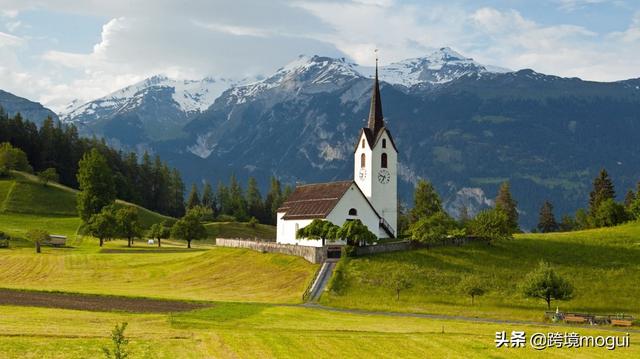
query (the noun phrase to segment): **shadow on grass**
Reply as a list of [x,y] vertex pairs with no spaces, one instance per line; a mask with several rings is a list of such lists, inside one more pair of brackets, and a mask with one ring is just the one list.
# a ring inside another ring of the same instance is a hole
[[261,314],[267,308],[271,306],[266,304],[219,302],[213,307],[189,311],[189,312],[174,313],[170,316],[169,320],[172,327],[184,329],[193,328],[210,328],[218,326],[221,324],[233,324],[234,322],[244,320]]

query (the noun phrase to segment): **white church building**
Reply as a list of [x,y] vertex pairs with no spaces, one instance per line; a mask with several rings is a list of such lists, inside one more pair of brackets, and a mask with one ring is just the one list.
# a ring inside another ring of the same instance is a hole
[[[377,64],[367,127],[361,129],[354,150],[354,159],[353,180],[325,183],[299,185],[277,211],[277,243],[320,247],[324,245],[321,240],[296,239],[297,230],[306,226],[316,219],[327,220],[339,226],[350,220],[359,219],[379,238],[395,238],[397,231],[397,149],[383,118],[377,68]],[[347,243],[336,242],[331,244],[343,245]]]

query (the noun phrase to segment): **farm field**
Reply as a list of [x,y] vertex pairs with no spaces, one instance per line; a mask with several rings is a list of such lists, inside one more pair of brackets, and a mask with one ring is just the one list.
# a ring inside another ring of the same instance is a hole
[[[548,349],[540,352],[530,348],[515,349],[494,347],[495,331],[523,330],[528,333],[575,331],[575,327],[497,324],[342,313],[310,308],[246,303],[215,303],[214,307],[187,312],[168,314],[140,314],[109,312],[92,312],[45,308],[30,308],[11,306],[0,306],[0,352],[3,358],[76,358],[100,357],[101,347],[110,345],[108,335],[115,323],[129,322],[127,333],[131,340],[129,347],[133,358],[245,358],[290,357],[294,358],[367,357],[407,357],[529,358],[553,356],[561,358],[582,357],[605,358],[614,355],[621,358],[633,358],[640,355],[640,347],[634,345],[611,352],[603,348],[587,349]],[[581,335],[623,335],[619,332],[579,328]]]
[[[572,301],[552,301],[552,309],[581,312],[610,314],[621,313],[632,314],[637,318],[640,314],[640,287],[637,282],[640,277],[640,223],[636,222],[612,228],[566,233],[540,234],[520,234],[513,240],[498,242],[491,246],[484,243],[469,244],[457,247],[443,247],[406,252],[390,253],[353,259],[340,265],[342,274],[334,283],[333,290],[321,300],[322,304],[350,308],[363,308],[376,310],[432,313],[510,319],[541,320],[546,307],[545,301],[524,298],[518,288],[521,279],[543,259],[551,263],[559,273],[569,280],[575,288]],[[400,300],[396,300],[394,291],[387,286],[375,285],[393,268],[399,268],[412,272],[413,287],[401,292]],[[463,295],[459,287],[460,280],[469,277],[477,277],[489,291],[472,305],[470,297]]]

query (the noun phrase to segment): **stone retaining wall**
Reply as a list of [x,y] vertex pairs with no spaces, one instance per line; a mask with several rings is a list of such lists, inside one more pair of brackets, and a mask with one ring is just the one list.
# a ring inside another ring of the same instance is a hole
[[303,258],[312,263],[323,263],[326,258],[326,249],[322,247],[315,247],[295,245],[285,244],[279,244],[275,242],[269,242],[255,241],[243,239],[236,239],[216,238],[216,245],[219,246],[237,248],[246,248],[261,252],[276,253],[298,256]]
[[404,251],[408,250],[412,248],[410,241],[403,241],[399,242],[380,244],[376,245],[366,246],[356,248],[356,255],[358,256],[375,254],[380,253],[400,251]]

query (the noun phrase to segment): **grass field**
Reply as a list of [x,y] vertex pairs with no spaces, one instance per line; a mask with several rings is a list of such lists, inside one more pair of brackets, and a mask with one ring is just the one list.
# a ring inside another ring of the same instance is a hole
[[248,238],[271,239],[276,239],[276,227],[271,225],[257,224],[253,228],[250,223],[238,222],[215,222],[213,223],[207,223],[205,227],[210,238],[218,237],[223,238]]
[[[546,234],[521,234],[513,240],[499,242],[492,246],[482,243],[471,244],[458,247],[444,247],[406,252],[392,253],[353,259],[342,265],[342,280],[337,280],[335,290],[322,298],[322,303],[334,306],[396,311],[438,313],[497,318],[541,320],[546,307],[544,301],[524,298],[518,288],[521,278],[536,267],[539,261],[544,259],[549,262],[575,286],[575,294],[572,300],[565,302],[552,302],[554,310],[558,305],[561,310],[613,314],[622,312],[640,316],[640,287],[637,282],[640,277],[640,223],[632,223],[614,228],[568,233]],[[371,279],[382,278],[393,268],[402,268],[411,272],[413,287],[401,293],[400,300],[396,300],[394,291],[387,286],[371,284]],[[467,277],[477,277],[489,291],[472,305],[469,297],[463,295],[459,287],[460,280]]]
[[[640,347],[634,345],[611,352],[601,348],[561,349],[549,349],[539,352],[529,348],[517,349],[495,348],[494,340],[496,331],[524,330],[528,333],[541,332],[574,332],[576,327],[553,327],[462,322],[456,321],[341,313],[309,308],[254,304],[217,303],[215,307],[188,312],[169,314],[136,314],[105,312],[100,313],[58,309],[0,306],[0,352],[3,358],[84,358],[101,356],[101,347],[109,345],[108,335],[116,323],[129,322],[127,334],[131,339],[130,348],[133,358],[266,358],[270,357],[313,358],[357,357],[386,358],[434,357],[501,358],[557,357],[562,358],[584,357],[605,358],[614,355],[621,358],[634,358],[640,356]],[[623,333],[580,328],[581,335],[622,335]],[[633,333],[631,339],[632,343],[637,334]]]

